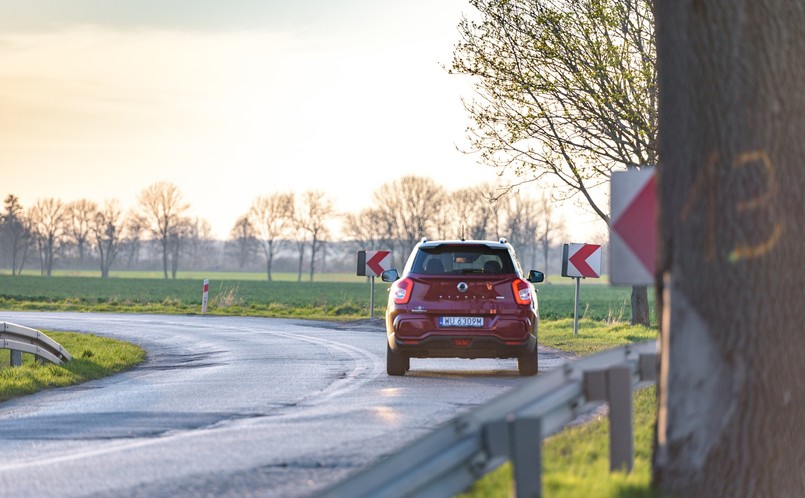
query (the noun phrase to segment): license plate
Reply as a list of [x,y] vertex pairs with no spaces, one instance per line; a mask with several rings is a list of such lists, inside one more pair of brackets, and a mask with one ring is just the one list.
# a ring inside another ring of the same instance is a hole
[[442,327],[484,327],[484,321],[483,317],[472,317],[450,316],[440,317],[439,324]]

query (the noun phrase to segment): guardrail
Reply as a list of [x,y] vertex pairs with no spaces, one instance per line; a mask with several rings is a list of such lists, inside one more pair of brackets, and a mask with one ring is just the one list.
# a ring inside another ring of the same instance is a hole
[[22,352],[35,355],[38,362],[49,361],[58,365],[63,361],[69,361],[73,357],[60,344],[38,330],[7,322],[0,322],[0,349],[11,349],[11,366],[20,366],[22,362]]
[[541,497],[541,445],[544,438],[559,431],[579,416],[590,412],[604,402],[609,403],[610,443],[610,470],[631,470],[633,462],[632,389],[656,381],[657,365],[657,341],[651,341],[616,348],[571,362],[548,372],[465,415],[460,416],[383,460],[324,491],[320,496],[328,498],[342,498],[450,497],[464,490],[484,475],[508,460],[512,461],[516,497]]

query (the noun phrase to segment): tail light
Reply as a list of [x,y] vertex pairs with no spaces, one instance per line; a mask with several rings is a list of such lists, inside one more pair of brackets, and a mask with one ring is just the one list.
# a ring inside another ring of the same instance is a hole
[[517,278],[512,284],[513,291],[515,300],[518,304],[523,305],[527,305],[531,304],[532,295],[531,284],[525,280]]
[[407,304],[410,299],[413,286],[413,282],[410,278],[405,278],[398,281],[392,286],[391,291],[394,304]]

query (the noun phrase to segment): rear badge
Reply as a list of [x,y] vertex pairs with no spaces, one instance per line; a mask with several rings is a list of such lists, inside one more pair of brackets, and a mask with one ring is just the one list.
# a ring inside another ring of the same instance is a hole
[[457,290],[462,293],[467,291],[468,289],[468,284],[465,282],[459,282],[457,285]]

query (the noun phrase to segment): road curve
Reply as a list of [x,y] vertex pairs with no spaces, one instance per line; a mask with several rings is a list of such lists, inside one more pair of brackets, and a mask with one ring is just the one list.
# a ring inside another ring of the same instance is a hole
[[[0,312],[0,320],[42,329],[89,332],[138,343],[148,351],[148,359],[141,367],[113,377],[68,388],[55,389],[0,404],[0,494],[7,496],[251,496],[284,497],[309,496],[460,414],[522,383],[513,360],[412,360],[412,371],[402,378],[385,375],[385,334],[376,326],[357,324],[348,326],[298,320],[233,317]],[[565,361],[553,353],[540,353],[541,370]]]

